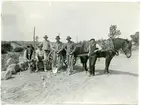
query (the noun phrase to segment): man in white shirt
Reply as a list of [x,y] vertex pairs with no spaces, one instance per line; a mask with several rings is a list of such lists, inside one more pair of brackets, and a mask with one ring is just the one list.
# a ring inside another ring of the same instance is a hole
[[44,51],[44,61],[45,59],[44,65],[45,69],[44,67],[44,71],[48,71],[46,70],[50,68],[50,62],[47,61],[49,60],[47,60],[51,50],[51,46],[52,46],[50,41],[48,40],[48,36],[46,34],[44,37],[44,41],[42,42],[43,46],[42,48]]
[[96,52],[103,49],[101,47],[98,43],[96,43],[95,39],[91,39],[90,42],[89,48],[89,52],[88,55],[90,56],[94,54]]
[[42,42],[43,46],[42,49],[44,50],[44,54],[45,60],[47,58],[49,53],[50,53],[51,48],[51,44],[49,40],[48,41],[48,36],[46,34],[44,37],[44,41]]
[[96,53],[97,51],[103,49],[96,43],[95,39],[91,39],[90,41],[89,50],[88,57],[89,55],[89,69],[90,67],[89,73],[90,71],[90,76],[93,75],[95,75],[95,64],[97,59],[95,55],[95,51]]
[[[44,63],[44,50],[42,49],[43,45],[41,43],[40,45],[39,43],[38,48],[36,52],[36,56],[35,57],[37,61],[36,64],[36,73],[39,69],[39,63],[42,62]],[[45,69],[45,68],[44,67],[44,69]]]

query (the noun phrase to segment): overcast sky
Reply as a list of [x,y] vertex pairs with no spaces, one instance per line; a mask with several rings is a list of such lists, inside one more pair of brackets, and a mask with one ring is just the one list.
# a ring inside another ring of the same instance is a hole
[[78,40],[88,40],[91,38],[99,39],[102,38],[107,38],[108,36],[109,28],[111,24],[116,25],[117,25],[117,28],[121,30],[121,37],[125,38],[129,38],[131,34],[133,34],[137,31],[139,31],[139,25],[140,7],[139,3],[118,3],[90,2],[49,2],[45,1],[37,2],[26,2],[6,1],[2,3],[2,40],[32,40],[33,34],[33,27],[36,26],[36,35],[39,36],[40,40],[43,40],[43,35],[47,34],[49,38],[49,40],[54,41],[55,37],[59,32],[60,34],[61,40],[65,42],[67,40],[65,40],[68,35],[72,37],[72,40],[76,41],[76,37],[78,36]]

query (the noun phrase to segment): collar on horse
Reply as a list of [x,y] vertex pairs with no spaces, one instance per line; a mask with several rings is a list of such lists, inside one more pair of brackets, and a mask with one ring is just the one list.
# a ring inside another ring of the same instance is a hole
[[119,51],[115,48],[115,45],[112,38],[108,38],[112,41],[113,45],[113,52],[117,53],[116,54],[117,57],[119,55]]

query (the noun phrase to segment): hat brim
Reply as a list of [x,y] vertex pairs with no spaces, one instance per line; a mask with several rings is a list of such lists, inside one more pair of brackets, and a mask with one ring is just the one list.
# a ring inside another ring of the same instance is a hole
[[61,39],[59,38],[54,38],[57,39]]
[[70,38],[66,38],[66,40],[72,39]]
[[46,36],[42,37],[45,38],[49,38]]

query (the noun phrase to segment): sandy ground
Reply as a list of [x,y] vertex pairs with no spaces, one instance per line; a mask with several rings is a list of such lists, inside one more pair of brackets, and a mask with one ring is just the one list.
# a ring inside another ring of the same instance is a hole
[[[137,104],[138,100],[138,52],[133,52],[133,56],[130,58],[126,58],[126,55],[115,56],[111,63],[110,68],[111,75],[104,75],[103,73],[104,66],[104,61],[103,57],[99,62],[97,60],[96,69],[96,73],[97,75],[93,77],[88,77],[88,74],[85,73],[80,66],[81,66],[79,62],[78,61],[77,66],[75,66],[76,73],[72,75],[68,76],[67,75],[65,71],[65,70],[55,75],[50,72],[29,73],[28,71],[22,72],[20,75],[18,74],[14,76],[10,80],[6,80],[2,81],[2,103],[6,103],[15,104],[13,103],[22,104],[26,104],[33,103],[31,104],[59,103],[80,103],[107,104]],[[41,78],[44,74],[46,76],[46,80],[44,83]],[[43,86],[45,82],[46,86]]]

